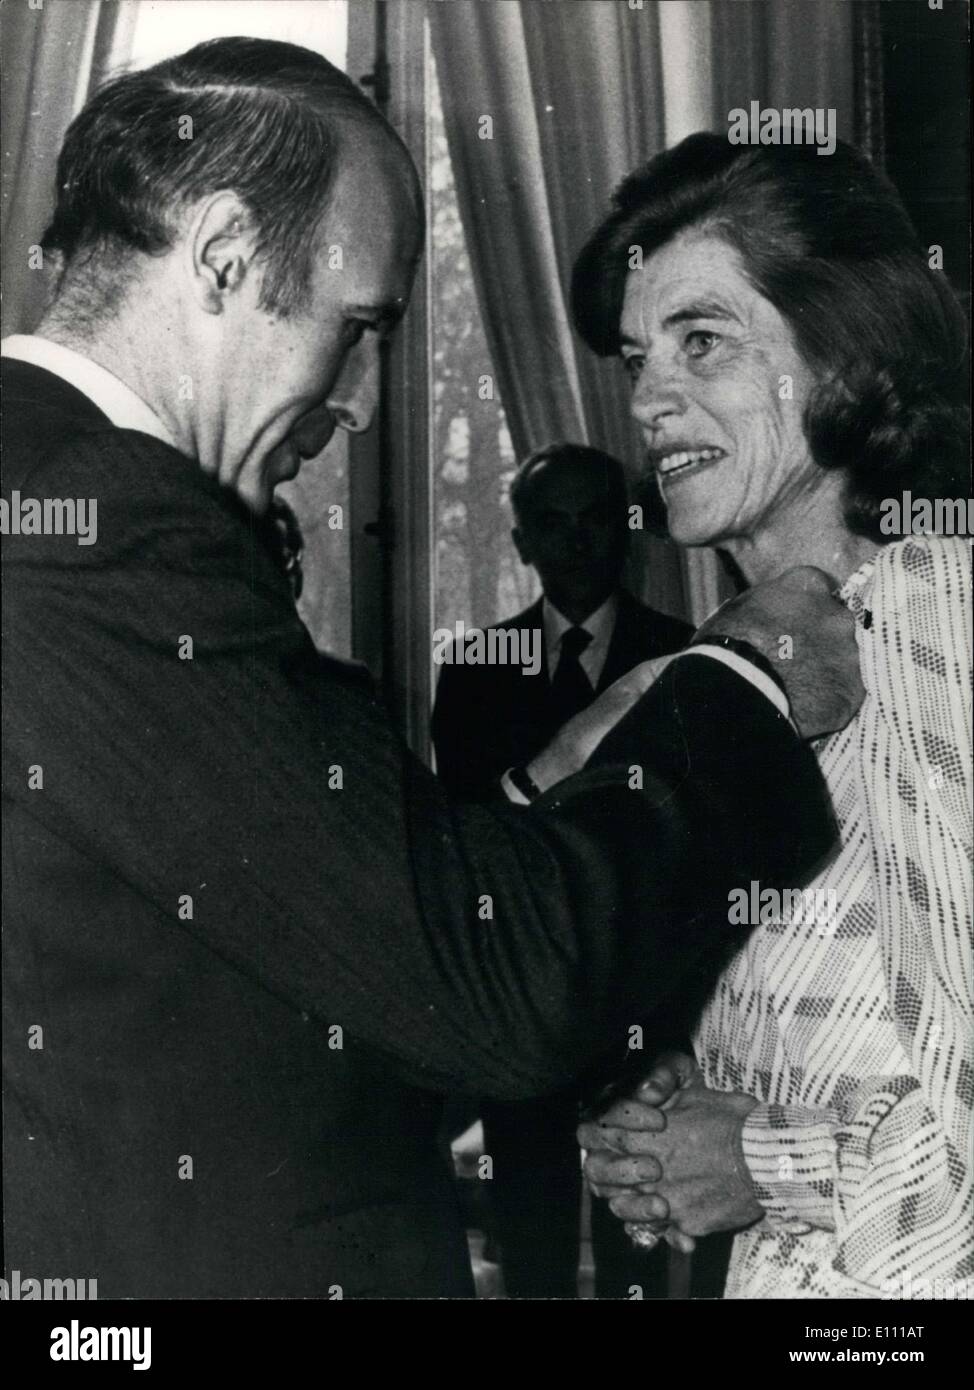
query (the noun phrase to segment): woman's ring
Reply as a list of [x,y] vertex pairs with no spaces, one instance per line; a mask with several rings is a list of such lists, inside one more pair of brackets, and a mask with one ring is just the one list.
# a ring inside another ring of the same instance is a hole
[[634,1245],[641,1249],[652,1250],[657,1246],[661,1238],[661,1234],[656,1232],[648,1223],[625,1223],[625,1230]]

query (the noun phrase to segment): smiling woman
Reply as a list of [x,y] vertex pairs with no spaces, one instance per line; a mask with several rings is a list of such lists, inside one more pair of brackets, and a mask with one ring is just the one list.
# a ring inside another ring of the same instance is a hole
[[[800,483],[803,508],[824,491],[844,492],[844,518],[851,533],[878,540],[881,500],[910,486],[917,496],[962,495],[966,461],[966,324],[944,274],[930,268],[896,191],[859,153],[843,143],[824,161],[812,147],[742,149],[713,134],[697,134],[659,156],[621,184],[610,215],[594,234],[575,265],[572,294],[576,324],[591,348],[602,357],[622,351],[634,386],[633,409],[655,466],[658,443],[665,457],[710,445],[732,453],[721,433],[728,423],[709,416],[746,381],[750,407],[734,407],[738,428],[753,430],[758,393],[763,430],[783,431],[777,446],[769,439],[765,462]],[[680,538],[687,544],[713,543],[747,529],[730,498],[709,521],[702,516]],[[687,520],[683,500],[694,468],[685,483],[663,484],[671,527]],[[737,494],[751,486],[742,475],[752,464],[739,458],[732,485]],[[719,460],[707,463],[720,487],[730,482],[730,468]]]
[[[968,429],[964,318],[943,275],[931,268],[894,189],[847,144],[821,160],[813,147],[742,150],[713,135],[694,135],[627,179],[574,269],[575,322],[595,352],[622,355],[631,385],[631,411],[646,445],[647,483],[662,494],[672,535],[684,545],[723,545],[752,584],[804,564],[824,571],[855,618],[864,703],[853,723],[815,747],[841,830],[841,848],[804,889],[832,905],[824,924],[784,911],[765,917],[730,959],[715,962],[694,1033],[696,1056],[668,1069],[638,1124],[635,1112],[585,1129],[589,1175],[639,1240],[672,1240],[738,1229],[726,1297],[882,1297],[906,1269],[926,1279],[960,1279],[970,1262],[970,926],[971,922],[970,559],[960,539],[892,532],[887,502],[905,489],[928,500],[964,494]],[[604,1150],[655,1158],[656,1176]],[[792,642],[785,632],[767,656],[788,661]],[[667,1101],[666,1143],[653,1141]]]
[[738,255],[717,237],[690,233],[679,235],[650,258],[643,272],[633,271],[627,281],[621,322],[622,354],[632,386],[632,413],[643,433],[652,472],[666,506],[670,535],[681,545],[722,545],[734,553],[759,525],[764,533],[814,524],[814,512],[833,511],[839,477],[815,468],[801,425],[813,378],[799,355],[785,319],[748,281]]

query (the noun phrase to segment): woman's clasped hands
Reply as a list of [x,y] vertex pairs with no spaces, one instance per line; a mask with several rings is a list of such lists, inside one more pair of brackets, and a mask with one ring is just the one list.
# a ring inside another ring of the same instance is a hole
[[744,1121],[757,1102],[745,1094],[712,1090],[705,1085],[693,1058],[681,1052],[663,1053],[631,1098],[617,1100],[598,1117],[580,1125],[577,1139],[585,1152],[584,1171],[594,1195],[605,1198],[636,1244],[652,1248],[661,1238],[685,1254],[693,1251],[695,1238],[719,1231],[741,1229],[761,1219],[763,1211],[754,1194],[741,1146]]

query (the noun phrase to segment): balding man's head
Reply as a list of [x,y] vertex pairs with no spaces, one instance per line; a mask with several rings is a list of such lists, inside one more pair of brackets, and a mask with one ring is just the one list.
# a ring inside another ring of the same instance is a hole
[[423,240],[423,201],[414,165],[401,141],[353,82],[321,56],[293,45],[233,37],[208,43],[147,70],[123,76],[100,91],[70,128],[59,163],[58,201],[44,244],[64,258],[59,294],[40,331],[94,358],[129,384],[156,412],[176,446],[258,511],[266,510],[275,486],[324,449],[335,429],[367,430],[377,409],[381,337],[405,313]]
[[55,213],[43,241],[45,250],[59,253],[69,280],[106,264],[117,286],[120,264],[132,253],[157,254],[171,248],[185,210],[219,190],[233,191],[252,214],[264,260],[263,307],[285,317],[306,295],[318,248],[318,227],[327,211],[337,175],[348,155],[361,161],[360,175],[367,183],[370,164],[395,173],[414,211],[417,242],[421,241],[423,212],[415,170],[405,148],[358,85],[320,55],[291,44],[241,37],[214,40],[150,68],[122,76],[101,89],[70,126],[59,161]]

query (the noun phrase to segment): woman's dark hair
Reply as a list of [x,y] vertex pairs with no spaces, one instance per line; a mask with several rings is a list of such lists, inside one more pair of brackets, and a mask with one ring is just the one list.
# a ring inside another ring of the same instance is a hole
[[266,265],[261,306],[286,315],[307,291],[316,250],[315,234],[335,171],[343,121],[381,121],[374,106],[353,81],[323,57],[296,45],[239,36],[212,40],[147,69],[122,75],[102,87],[70,126],[58,161],[55,211],[43,240],[44,250],[61,252],[66,268],[130,250],[153,254],[170,247],[183,206],[220,189],[232,189],[251,208]]
[[858,533],[889,541],[879,532],[880,500],[910,490],[918,497],[958,497],[968,493],[968,427],[967,322],[943,272],[932,269],[897,192],[858,151],[839,140],[832,155],[821,155],[815,146],[734,146],[724,136],[699,132],[627,177],[613,196],[612,209],[577,258],[573,273],[572,302],[575,325],[588,345],[600,356],[617,354],[625,283],[636,246],[644,258],[687,229],[719,236],[738,252],[750,282],[788,321],[800,353],[818,379],[803,422],[813,455],[821,467],[847,470],[847,523]]

